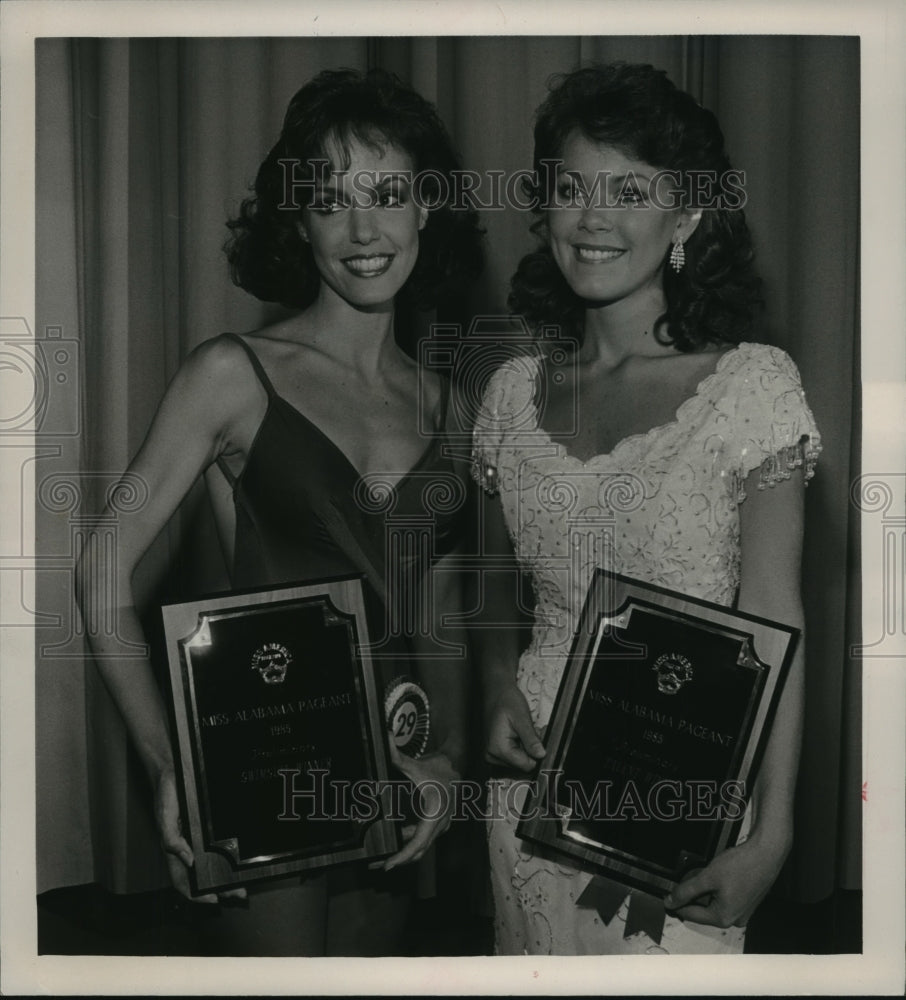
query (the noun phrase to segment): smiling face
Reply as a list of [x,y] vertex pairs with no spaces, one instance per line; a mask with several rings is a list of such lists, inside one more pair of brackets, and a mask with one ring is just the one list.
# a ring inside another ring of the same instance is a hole
[[688,238],[694,230],[698,217],[679,208],[657,207],[669,203],[670,181],[653,166],[634,159],[616,147],[596,143],[576,131],[566,140],[562,151],[555,196],[546,217],[552,254],[573,292],[589,302],[604,305],[624,300],[630,305],[650,298],[653,308],[663,309],[664,297],[661,272],[674,237]]
[[[310,206],[304,209],[300,229],[301,235],[310,245],[316,266],[322,278],[322,294],[335,294],[357,309],[375,309],[390,304],[411,273],[419,252],[418,232],[425,224],[428,213],[414,202],[411,195],[413,165],[409,154],[388,143],[364,144],[353,138],[348,145],[349,162],[347,168],[329,175]],[[334,142],[328,153],[331,164],[344,164],[345,158]]]

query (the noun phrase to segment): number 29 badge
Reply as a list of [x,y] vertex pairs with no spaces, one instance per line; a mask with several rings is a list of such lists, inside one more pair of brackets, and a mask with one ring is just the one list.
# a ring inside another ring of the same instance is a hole
[[385,714],[391,739],[399,752],[413,758],[418,758],[423,754],[427,746],[430,724],[429,702],[426,693],[419,685],[409,678],[401,677],[391,682],[387,687],[384,702]]

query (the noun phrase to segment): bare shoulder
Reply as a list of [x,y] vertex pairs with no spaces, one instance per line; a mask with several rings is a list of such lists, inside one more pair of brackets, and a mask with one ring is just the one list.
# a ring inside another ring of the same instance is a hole
[[705,369],[714,367],[726,356],[739,350],[740,345],[732,343],[720,342],[710,342],[691,352],[682,355],[689,359],[689,363],[693,366],[697,365]]
[[289,320],[281,321],[242,335],[242,341],[257,359],[270,381],[281,394],[292,397],[301,392],[304,396],[323,385],[332,385],[337,381],[341,368],[331,351],[320,346],[309,318],[303,313]]
[[209,460],[226,451],[242,450],[264,413],[267,403],[267,394],[254,372],[252,364],[241,343],[231,336],[224,335],[202,342],[189,353],[168,388],[152,426],[152,435],[165,437],[172,447],[187,448],[202,447]]
[[222,334],[199,343],[187,356],[183,366],[187,373],[196,378],[221,380],[240,377],[243,371],[248,370],[249,366],[248,355],[239,340],[250,341],[250,335]]
[[722,364],[724,357],[735,349],[735,344],[706,344],[693,351],[678,351],[673,349],[642,359],[642,363],[654,378],[663,380],[667,383],[683,383],[693,387],[713,372]]
[[198,345],[186,358],[168,387],[142,445],[131,466],[152,486],[164,520],[169,515],[197,478],[219,455],[240,451],[249,437],[253,423],[266,405],[266,395],[258,385],[241,343],[225,336],[211,339]]
[[708,343],[693,351],[683,353],[675,357],[676,371],[684,373],[689,390],[699,385],[711,376],[716,376],[725,366],[730,358],[739,352],[739,345],[728,343]]
[[190,393],[218,411],[244,408],[260,394],[250,359],[242,345],[235,336],[225,334],[204,341],[192,350],[183,363],[171,389],[185,393]]

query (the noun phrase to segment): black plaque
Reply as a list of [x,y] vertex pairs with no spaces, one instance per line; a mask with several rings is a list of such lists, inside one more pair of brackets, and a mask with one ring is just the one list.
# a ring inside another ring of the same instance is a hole
[[387,738],[371,662],[360,578],[347,578],[263,592],[238,593],[163,607],[182,781],[183,811],[196,861],[189,874],[195,894],[349,861],[377,859],[393,853],[399,846],[398,826],[387,819],[380,792],[388,780]]
[[689,871],[702,867],[735,840],[782,685],[799,635],[796,629],[598,569],[591,584],[547,732],[547,752],[518,829],[519,835],[563,852],[628,885],[663,897]]

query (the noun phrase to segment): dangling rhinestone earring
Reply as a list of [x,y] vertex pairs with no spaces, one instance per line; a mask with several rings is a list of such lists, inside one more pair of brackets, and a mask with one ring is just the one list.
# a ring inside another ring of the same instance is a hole
[[673,243],[669,260],[674,272],[679,273],[682,269],[685,263],[685,253],[683,241],[679,239]]

